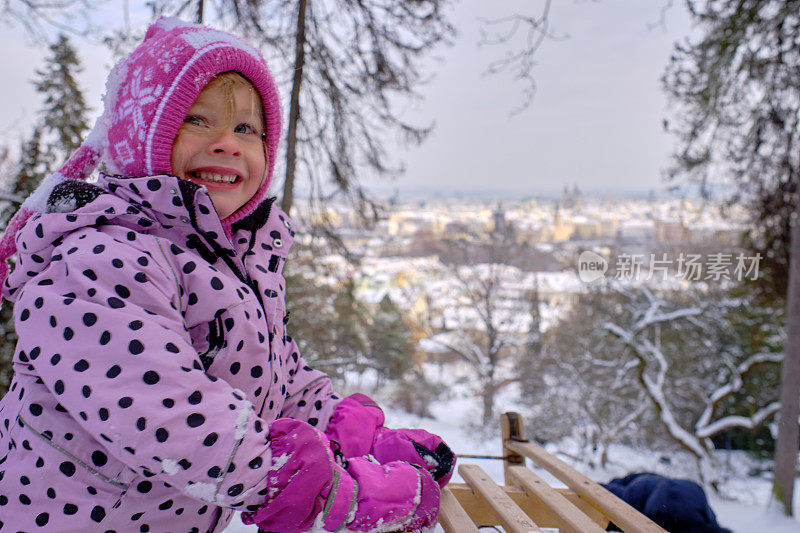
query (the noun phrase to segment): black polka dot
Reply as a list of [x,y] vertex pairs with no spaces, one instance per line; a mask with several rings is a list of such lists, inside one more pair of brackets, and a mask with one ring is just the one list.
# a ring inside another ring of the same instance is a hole
[[188,402],[193,405],[195,405],[199,404],[202,400],[202,393],[199,391],[194,391],[188,398]]
[[218,438],[218,434],[214,432],[213,432],[209,434],[208,434],[203,441],[203,445],[209,447],[214,445]]
[[237,484],[230,487],[227,492],[229,496],[233,497],[239,495],[243,490],[243,484]]
[[115,291],[120,297],[125,299],[129,297],[130,296],[130,292],[128,288],[123,285],[119,284],[118,284],[116,285],[115,286]]
[[128,348],[129,352],[134,355],[140,355],[144,350],[144,346],[139,340],[135,339],[131,341],[130,340]]
[[116,364],[109,368],[109,369],[106,373],[106,377],[110,379],[113,379],[120,375],[121,371],[121,367],[120,366]]
[[219,278],[215,276],[214,278],[213,276],[210,282],[212,288],[216,290],[222,290],[224,286],[220,279]]
[[98,415],[101,421],[107,421],[109,417],[109,413],[108,409],[103,407],[98,410]]
[[183,265],[182,269],[185,274],[189,274],[194,271],[196,267],[196,263],[189,261]]
[[258,378],[262,376],[263,374],[263,369],[260,365],[256,365],[251,369],[250,373],[253,378]]
[[73,367],[75,371],[79,372],[83,372],[89,368],[89,362],[84,359],[82,359],[75,363],[74,367]]
[[198,413],[191,413],[187,418],[187,425],[192,428],[197,427],[205,423],[205,418],[202,414]]
[[75,474],[76,468],[73,462],[65,461],[60,464],[59,469],[65,476],[70,477]]
[[42,414],[43,410],[42,406],[36,403],[32,403],[29,407],[29,409],[32,415],[36,416],[40,416]]
[[97,321],[97,317],[98,316],[93,313],[85,313],[83,316],[83,323],[88,327],[90,327],[94,325]]
[[161,188],[161,184],[159,180],[154,178],[153,179],[149,179],[147,182],[147,188],[151,191],[157,191]]
[[59,395],[63,394],[65,390],[65,386],[62,380],[57,380],[54,384],[54,388],[55,392]]
[[90,516],[94,522],[100,523],[106,516],[106,512],[104,508],[98,505],[91,510]]
[[107,455],[97,449],[91,455],[92,462],[97,466],[100,467],[104,466],[108,461]]
[[111,333],[108,331],[104,331],[101,335],[99,341],[100,345],[106,345],[110,342],[111,338]]
[[146,480],[139,483],[136,488],[139,493],[145,494],[149,492],[152,488],[152,483]]
[[118,402],[119,407],[124,408],[128,408],[133,404],[133,400],[130,396],[126,396],[121,398],[120,398]]
[[101,244],[97,244],[93,249],[93,253],[95,254],[99,254],[103,252],[105,248],[105,246]]
[[157,441],[162,443],[166,441],[168,439],[169,435],[168,431],[164,428],[158,428],[155,433]]
[[76,514],[79,510],[77,506],[71,503],[66,503],[63,508],[63,513],[66,515],[72,515]]
[[179,353],[179,348],[174,344],[170,342],[168,342],[165,346],[165,348],[168,352],[173,353]]
[[172,398],[166,398],[162,400],[162,405],[163,405],[167,408],[171,408],[173,407],[175,402],[174,401]]
[[143,382],[149,385],[153,385],[159,382],[160,378],[159,374],[157,372],[150,370],[143,375]]
[[46,526],[49,521],[49,514],[45,512],[38,514],[35,519],[36,524],[41,527]]
[[110,307],[114,309],[118,309],[124,307],[125,307],[125,303],[120,299],[116,297],[111,297],[107,299],[107,302]]

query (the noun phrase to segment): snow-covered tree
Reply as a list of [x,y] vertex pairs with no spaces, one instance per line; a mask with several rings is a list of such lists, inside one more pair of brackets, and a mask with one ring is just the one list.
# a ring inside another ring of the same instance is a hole
[[774,395],[763,398],[745,398],[746,402],[731,410],[729,400],[742,391],[751,375],[763,365],[780,364],[783,355],[774,348],[782,344],[781,339],[772,338],[757,350],[750,351],[730,327],[748,303],[746,299],[729,297],[711,290],[701,291],[689,289],[679,292],[657,294],[645,287],[625,288],[616,285],[612,290],[623,296],[625,313],[617,316],[608,316],[602,323],[602,328],[619,340],[623,348],[618,355],[633,364],[638,380],[647,400],[670,437],[697,458],[701,479],[713,485],[715,480],[711,454],[713,448],[711,437],[734,428],[753,429],[769,421],[781,406]]
[[[529,287],[520,281],[534,276],[506,263],[517,250],[515,243],[489,239],[478,249],[462,238],[445,244],[451,249],[443,257],[450,257],[446,270],[453,282],[450,288],[454,303],[441,311],[441,316],[430,324],[429,336],[421,343],[424,349],[448,352],[470,368],[479,385],[479,392],[482,398],[482,417],[484,424],[494,424],[495,395],[502,386],[518,379],[516,364],[522,356],[529,353],[529,349],[538,334],[538,299],[531,296],[536,291],[532,282]],[[485,261],[477,264],[471,258],[477,254]]]
[[626,313],[622,296],[602,291],[592,291],[579,297],[578,301],[560,321],[543,334],[541,352],[538,357],[528,358],[520,362],[520,386],[521,400],[528,405],[530,424],[537,439],[554,441],[568,436],[578,440],[590,462],[606,466],[609,445],[636,437],[635,423],[639,422],[648,407],[643,392],[636,382],[636,365],[633,360],[620,356],[622,348],[618,340],[599,325],[610,316],[619,317]]
[[757,230],[752,245],[764,255],[765,288],[770,289],[767,298],[786,298],[788,306],[788,336],[781,380],[782,403],[776,452],[774,493],[788,515],[792,514],[792,498],[797,470],[797,451],[800,444],[800,336],[800,279],[790,280],[790,270],[800,278],[800,226],[796,223],[800,212],[800,49],[800,0],[685,0],[694,24],[691,37],[678,44],[665,73],[664,84],[676,103],[676,119],[669,126],[679,140],[673,176],[678,180],[701,185],[702,189],[728,195],[731,201],[747,205]]

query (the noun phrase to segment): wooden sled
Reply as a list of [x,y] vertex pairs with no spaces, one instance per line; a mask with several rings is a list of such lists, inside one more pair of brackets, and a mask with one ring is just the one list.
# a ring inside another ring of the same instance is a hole
[[[439,522],[446,533],[478,533],[478,526],[502,526],[507,533],[522,533],[537,532],[544,528],[558,528],[559,533],[603,533],[611,521],[626,533],[666,533],[666,531],[607,490],[536,444],[525,439],[521,417],[516,413],[506,413],[501,416],[502,444],[504,463],[504,486],[497,485],[478,465],[460,464],[457,471],[467,483],[450,483],[442,493]],[[553,488],[524,465],[526,457],[564,483],[568,488]]]

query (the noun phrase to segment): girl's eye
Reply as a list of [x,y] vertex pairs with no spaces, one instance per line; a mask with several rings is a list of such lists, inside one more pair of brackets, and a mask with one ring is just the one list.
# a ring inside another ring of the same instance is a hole
[[244,134],[252,134],[257,135],[258,133],[256,129],[252,125],[245,123],[241,123],[234,128],[234,132]]
[[202,117],[195,115],[187,115],[184,120],[184,124],[187,124],[199,126],[206,126],[206,121]]

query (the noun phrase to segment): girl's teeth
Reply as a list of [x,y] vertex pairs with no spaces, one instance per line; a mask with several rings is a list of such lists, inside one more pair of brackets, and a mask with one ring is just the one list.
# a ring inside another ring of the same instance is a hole
[[198,177],[202,180],[206,181],[219,182],[232,183],[236,181],[236,175],[222,175],[214,173],[204,172],[197,172]]

